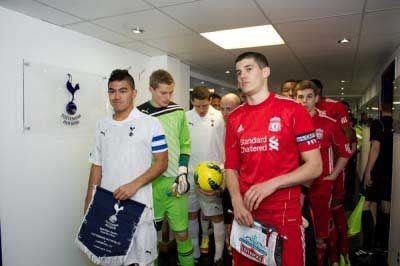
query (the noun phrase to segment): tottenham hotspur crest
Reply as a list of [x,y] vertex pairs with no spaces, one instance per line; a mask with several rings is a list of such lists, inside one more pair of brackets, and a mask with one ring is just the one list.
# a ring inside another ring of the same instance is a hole
[[281,131],[281,121],[280,117],[277,117],[275,116],[271,118],[269,124],[269,131],[273,132],[277,132]]

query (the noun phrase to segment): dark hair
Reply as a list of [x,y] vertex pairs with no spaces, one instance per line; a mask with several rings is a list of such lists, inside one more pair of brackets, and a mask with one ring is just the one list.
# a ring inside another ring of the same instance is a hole
[[318,88],[316,84],[313,81],[309,80],[303,80],[299,82],[298,82],[295,88],[294,89],[294,95],[297,95],[297,92],[303,90],[308,89],[312,89],[314,92],[316,96]]
[[323,89],[323,85],[322,82],[318,79],[313,79],[309,80],[311,81],[320,89],[321,93]]
[[191,100],[193,101],[194,99],[203,100],[209,100],[211,96],[211,94],[208,88],[204,86],[196,86],[191,94]]
[[108,83],[109,84],[114,81],[122,81],[124,80],[128,82],[128,84],[133,88],[131,89],[135,89],[135,83],[133,77],[129,74],[128,70],[122,69],[117,69],[113,70],[109,78]]
[[257,52],[246,52],[241,54],[236,58],[235,63],[235,64],[244,59],[250,59],[250,58],[254,59],[259,67],[262,68],[268,67],[269,65],[267,58],[262,54]]
[[160,69],[155,71],[151,74],[149,81],[149,85],[154,89],[157,89],[160,84],[163,84],[170,85],[174,83],[174,80],[171,74],[164,70]]
[[211,98],[214,99],[221,99],[221,96],[215,93],[213,93],[212,95],[211,93]]

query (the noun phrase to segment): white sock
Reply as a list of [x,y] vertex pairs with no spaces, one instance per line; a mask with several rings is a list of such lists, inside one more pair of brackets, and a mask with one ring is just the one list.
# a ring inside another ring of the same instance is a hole
[[200,257],[199,238],[199,227],[198,220],[196,219],[192,219],[194,220],[189,219],[189,234],[192,240],[193,250],[193,256],[196,260],[197,259]]
[[213,222],[214,233],[215,245],[215,251],[214,262],[218,260],[222,257],[223,253],[224,246],[225,242],[225,226],[223,221],[216,223]]
[[208,233],[210,221],[207,219],[202,215],[201,220],[202,237],[208,236],[210,234]]

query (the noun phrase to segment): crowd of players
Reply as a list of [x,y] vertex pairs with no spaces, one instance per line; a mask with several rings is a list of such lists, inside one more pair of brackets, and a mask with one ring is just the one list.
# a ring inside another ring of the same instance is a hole
[[[231,93],[223,96],[212,95],[206,86],[197,86],[191,94],[192,110],[186,112],[177,104],[171,101],[175,84],[172,75],[164,70],[156,70],[150,77],[149,88],[153,98],[134,109],[158,119],[163,128],[168,146],[168,166],[154,174],[146,182],[152,184],[153,192],[154,217],[160,241],[163,226],[167,220],[177,244],[178,260],[180,265],[199,265],[201,256],[210,252],[210,228],[213,233],[214,265],[225,265],[229,263],[223,255],[224,247],[228,249],[235,265],[257,265],[257,263],[247,258],[235,250],[230,249],[229,239],[233,219],[241,226],[252,226],[255,220],[265,225],[272,225],[282,239],[281,265],[325,265],[326,261],[331,265],[339,265],[340,259],[350,266],[346,216],[344,209],[345,185],[346,176],[344,170],[349,159],[356,151],[356,139],[347,108],[343,103],[322,96],[323,86],[320,80],[287,80],[281,86],[282,96],[268,90],[269,65],[265,55],[247,51],[234,61],[240,96]],[[194,169],[198,163],[211,160],[224,164],[225,171],[224,186],[219,190],[208,192],[202,190],[194,183]],[[131,197],[137,192],[121,185],[114,194],[121,199]],[[113,82],[127,79],[128,72],[121,72],[109,82],[109,95],[114,91]],[[112,100],[110,96],[110,102],[117,114],[120,102]],[[89,182],[89,186],[102,183],[101,179]]]

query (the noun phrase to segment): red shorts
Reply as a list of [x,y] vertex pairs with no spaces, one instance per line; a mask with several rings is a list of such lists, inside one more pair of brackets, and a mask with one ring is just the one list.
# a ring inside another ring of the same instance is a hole
[[[304,266],[304,261],[305,257],[304,253],[305,249],[304,232],[302,225],[300,205],[300,200],[295,204],[291,204],[290,208],[287,207],[288,204],[283,203],[279,203],[281,206],[273,210],[259,210],[253,213],[253,218],[264,224],[270,224],[274,226],[280,234],[288,237],[283,242],[282,258],[281,265],[284,266]],[[259,265],[258,263],[249,259],[234,251],[233,256],[234,265],[244,266]]]
[[345,174],[343,170],[338,176],[336,180],[335,181],[333,191],[333,199],[341,201],[344,200],[345,196]]
[[315,231],[316,237],[321,238],[329,238],[329,229],[332,225],[333,219],[331,209],[332,190],[334,181],[330,180],[322,180],[317,183],[313,183],[309,191],[309,199],[314,218]]

